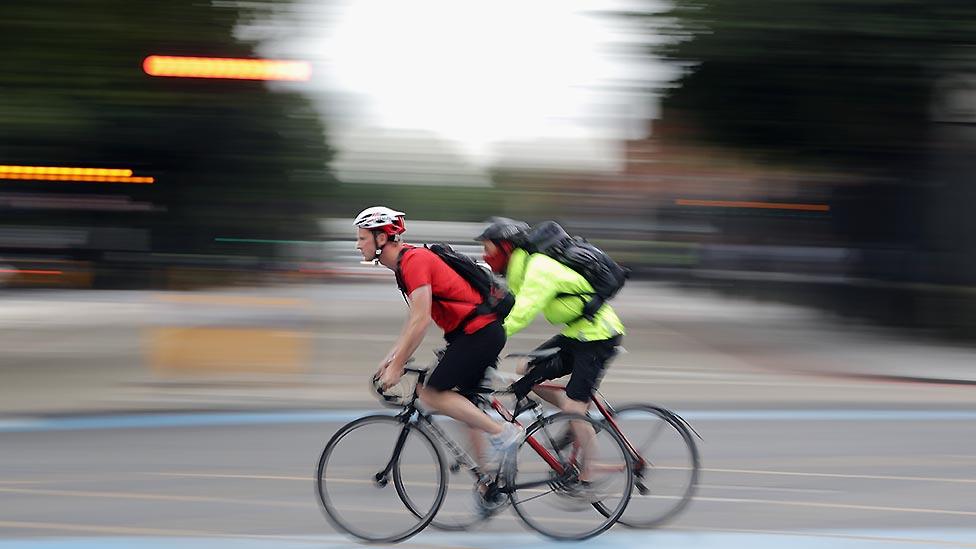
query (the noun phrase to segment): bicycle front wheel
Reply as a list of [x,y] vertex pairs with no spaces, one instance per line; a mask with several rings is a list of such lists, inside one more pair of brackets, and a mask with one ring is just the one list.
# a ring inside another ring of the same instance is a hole
[[[449,470],[446,494],[440,510],[431,522],[430,527],[445,531],[465,531],[473,528],[488,519],[476,497],[478,476],[456,460],[451,449],[440,446]],[[444,416],[432,416],[433,425],[442,431],[445,437],[472,456],[477,456],[478,452],[471,443],[469,429],[459,422]],[[411,499],[413,491],[410,486],[403,485],[401,489],[405,504],[420,517],[422,512]],[[401,474],[395,474],[395,481],[401,482]],[[475,436],[484,437],[479,431]],[[507,502],[507,498],[503,498],[502,502]]]
[[658,526],[673,518],[686,508],[696,491],[700,470],[700,458],[693,436],[685,424],[665,409],[646,404],[629,404],[617,408],[611,416],[629,447],[634,450],[635,486],[631,500],[626,511],[619,521],[623,525],[636,528],[650,528]]
[[515,471],[511,478],[510,497],[514,510],[527,525],[545,536],[559,540],[582,540],[595,536],[612,526],[626,509],[633,486],[633,474],[628,453],[619,435],[591,418],[577,414],[559,413],[534,422],[526,431],[526,438],[519,448]]
[[[344,426],[330,439],[322,453],[316,471],[316,493],[325,516],[335,528],[365,541],[376,543],[395,543],[411,537],[428,525],[442,504],[447,487],[447,472],[442,456],[428,434],[414,424],[387,415],[375,415],[358,419]],[[404,503],[404,488],[410,489],[411,509]]]

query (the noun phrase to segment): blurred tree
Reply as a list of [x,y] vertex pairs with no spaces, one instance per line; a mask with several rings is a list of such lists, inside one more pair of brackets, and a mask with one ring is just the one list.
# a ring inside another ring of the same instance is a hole
[[[844,172],[869,184],[856,188],[837,188],[832,215],[838,235],[861,245],[880,249],[894,247],[911,256],[911,250],[932,249],[948,243],[932,232],[932,222],[950,213],[936,204],[943,178],[932,170],[936,142],[931,114],[939,81],[958,68],[976,40],[976,2],[948,0],[673,0],[670,9],[653,23],[676,39],[660,48],[665,57],[686,67],[684,74],[664,98],[663,117],[668,127],[688,129],[684,136],[743,151],[770,162],[817,166]],[[868,276],[932,281],[943,276],[931,270],[893,268],[866,255],[861,270]]]
[[[156,204],[162,211],[152,214],[110,214],[112,224],[152,228],[155,251],[188,252],[221,252],[216,236],[263,239],[308,238],[317,232],[312,218],[320,213],[333,179],[328,167],[331,157],[320,118],[302,96],[286,86],[269,87],[265,82],[151,77],[143,73],[142,60],[151,54],[227,57],[255,57],[255,44],[240,39],[235,30],[241,20],[260,18],[268,9],[280,9],[290,2],[227,2],[188,0],[161,2],[145,0],[39,0],[4,6],[0,22],[0,136],[0,159],[6,164],[130,167],[139,175],[153,175],[158,182],[148,186],[44,182],[16,184],[17,189],[76,193],[120,193]],[[57,223],[104,223],[105,214],[58,212]],[[257,255],[272,249],[256,247],[248,252]],[[23,218],[38,214],[18,213]]]
[[959,44],[972,43],[976,34],[976,3],[952,0],[674,0],[666,31],[680,39],[661,48],[667,58],[687,65],[688,70],[665,99],[665,110],[679,117],[691,117],[704,136],[717,143],[758,152],[774,160],[828,162],[879,174],[901,173],[918,167],[924,145],[934,83],[941,62],[951,58]]
[[[976,283],[976,227],[969,209],[973,193],[972,174],[976,167],[976,132],[971,108],[976,70],[976,3],[968,0],[671,0],[668,10],[652,24],[676,39],[657,50],[687,70],[664,99],[663,113],[667,127],[688,131],[680,135],[757,155],[768,161],[821,166],[860,178],[865,184],[837,188],[831,213],[838,234],[859,250],[855,276],[892,281],[971,285]],[[917,321],[921,324],[976,334],[976,303],[970,292],[925,294],[926,285],[895,285],[876,288],[877,300],[857,299],[863,288],[843,293],[843,309],[899,322]],[[947,95],[946,82],[957,82],[959,95]]]

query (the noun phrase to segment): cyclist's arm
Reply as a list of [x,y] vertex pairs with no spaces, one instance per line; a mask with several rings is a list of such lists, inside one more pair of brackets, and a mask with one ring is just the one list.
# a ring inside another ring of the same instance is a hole
[[397,371],[402,372],[406,361],[410,358],[422,342],[431,321],[431,314],[432,294],[430,285],[424,285],[415,289],[409,296],[410,303],[409,314],[402,331],[393,351],[395,355],[389,366]]
[[510,336],[527,327],[544,308],[558,294],[558,288],[551,275],[540,261],[530,260],[526,268],[525,275],[520,288],[516,296],[516,303],[504,322],[506,336]]
[[383,360],[380,364],[380,368],[387,366],[392,360],[397,353],[398,346],[403,339],[406,332],[410,325],[409,322],[405,322],[401,328],[401,330],[394,342],[393,346],[389,350],[389,351]]

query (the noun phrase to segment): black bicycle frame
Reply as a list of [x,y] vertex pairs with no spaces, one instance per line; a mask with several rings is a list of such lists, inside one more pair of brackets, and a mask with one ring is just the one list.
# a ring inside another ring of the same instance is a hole
[[399,435],[390,458],[383,470],[375,474],[374,479],[381,486],[385,486],[388,482],[388,478],[393,468],[398,461],[408,435],[412,427],[411,423],[411,418],[417,411],[413,405],[409,405],[405,410],[396,416],[399,421],[404,425]]

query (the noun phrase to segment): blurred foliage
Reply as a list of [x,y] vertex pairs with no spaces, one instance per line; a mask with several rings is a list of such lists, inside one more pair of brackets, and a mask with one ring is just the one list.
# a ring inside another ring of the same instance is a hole
[[[155,78],[144,74],[141,61],[150,54],[226,57],[255,57],[254,44],[235,38],[235,28],[241,19],[259,17],[271,5],[257,2],[221,3],[193,0],[152,1],[144,0],[38,0],[5,5],[0,22],[0,94],[0,135],[0,158],[4,164],[79,166],[132,168],[136,175],[153,175],[158,181],[151,186],[42,182],[4,183],[7,188],[80,194],[124,193],[136,199],[150,201],[164,210],[151,216],[57,211],[57,224],[106,224],[152,228],[155,251],[186,252],[219,251],[212,241],[217,236],[268,238],[300,238],[315,234],[313,219],[320,212],[333,179],[327,166],[332,154],[327,146],[321,121],[308,102],[295,91],[252,81]],[[51,222],[50,213],[18,212],[19,221]]]
[[347,217],[369,205],[384,204],[407,212],[409,218],[436,221],[456,221],[479,222],[494,216],[503,215],[518,218],[558,217],[566,215],[581,201],[578,193],[566,192],[559,176],[522,173],[498,169],[491,172],[492,187],[471,186],[338,183],[330,192],[329,208],[335,217]]
[[[972,120],[933,118],[936,107],[945,107],[942,87],[948,79],[971,80],[976,68],[976,2],[959,0],[672,0],[670,10],[647,24],[662,27],[674,39],[657,51],[684,68],[684,74],[665,96],[662,117],[673,138],[700,140],[771,162],[834,170],[845,175],[846,182],[835,185],[829,199],[835,244],[853,251],[843,272],[852,282],[799,288],[794,284],[762,281],[729,284],[735,294],[797,299],[841,313],[952,332],[972,338],[976,331],[976,300],[970,299],[976,276],[976,222],[969,211],[975,192],[971,176],[976,167],[976,137]],[[781,233],[792,238],[799,232],[793,224]],[[769,224],[756,224],[767,235]],[[754,236],[747,242],[762,242],[764,237]]]
[[357,184],[342,183],[333,188],[330,204],[330,209],[336,217],[354,217],[357,212],[371,205],[387,205],[407,213],[408,219],[420,219],[436,221],[480,221],[497,214],[500,204],[504,199],[498,189],[486,187],[456,187],[440,185]]
[[712,142],[764,155],[770,161],[832,163],[860,170],[890,174],[917,167],[925,150],[924,142],[934,82],[960,53],[959,46],[976,42],[976,2],[955,0],[673,0],[672,8],[656,24],[677,39],[659,50],[669,59],[687,66],[687,71],[665,99],[665,115],[694,121],[695,129]]

